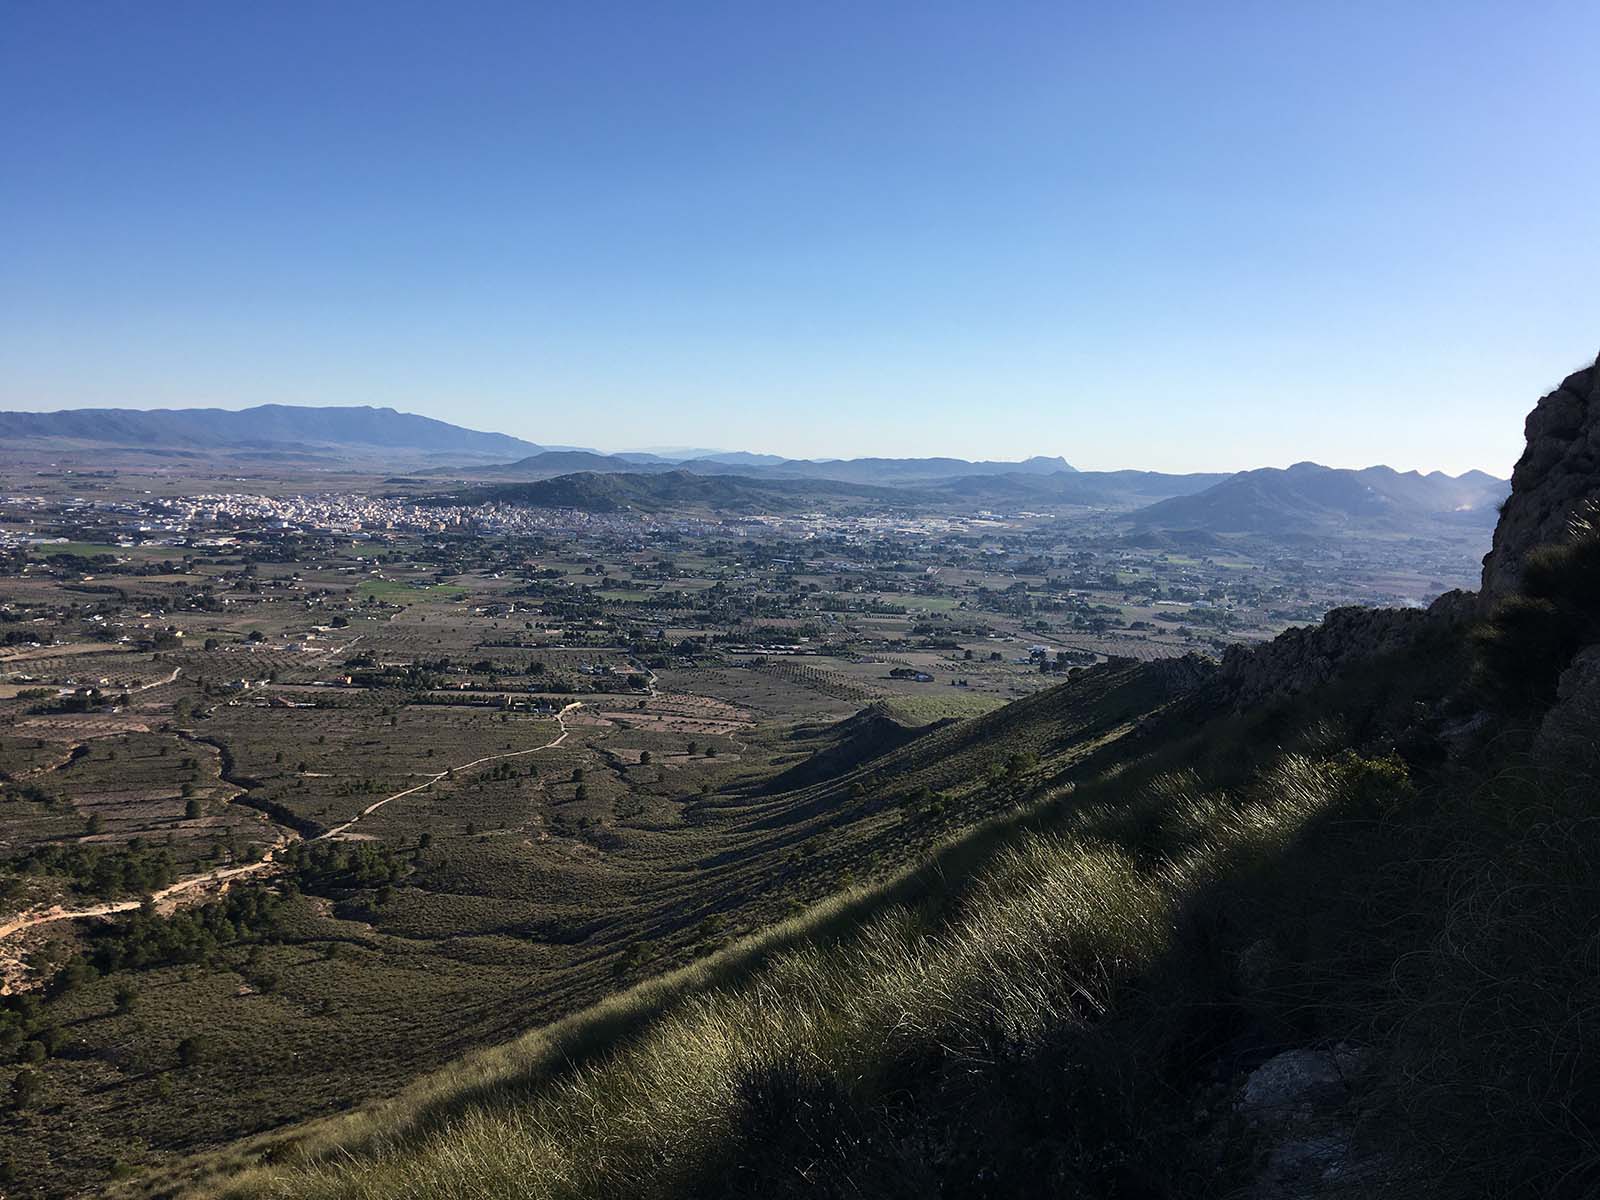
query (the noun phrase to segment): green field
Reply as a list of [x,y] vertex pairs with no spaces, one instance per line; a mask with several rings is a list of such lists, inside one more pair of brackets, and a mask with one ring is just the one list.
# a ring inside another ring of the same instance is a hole
[[64,543],[35,544],[28,547],[28,551],[31,555],[43,557],[56,554],[90,557],[109,554],[118,556],[181,557],[183,552],[180,548],[168,547],[154,547],[144,548],[105,543],[69,541]]
[[395,604],[410,604],[430,599],[453,600],[469,594],[469,589],[462,585],[443,583],[414,584],[406,581],[386,579],[369,579],[361,583],[355,590],[355,595],[360,599],[372,599]]
[[921,724],[942,719],[978,716],[992,711],[1006,703],[1005,699],[993,693],[974,692],[967,689],[940,687],[929,684],[927,694],[898,694],[885,698],[883,703],[896,717],[913,724]]

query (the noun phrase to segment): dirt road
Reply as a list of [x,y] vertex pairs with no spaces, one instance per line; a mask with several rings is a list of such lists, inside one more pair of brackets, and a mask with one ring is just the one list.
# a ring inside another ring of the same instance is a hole
[[[21,913],[0,926],[0,941],[24,930],[63,920],[108,916],[137,909],[148,899],[158,904],[188,892],[202,890],[273,869],[278,865],[274,857],[284,846],[301,840],[297,835],[286,838],[256,862],[221,868],[180,880],[145,897],[70,909],[58,906]],[[569,735],[565,719],[570,711],[581,706],[582,702],[571,702],[555,714],[560,734],[547,743],[524,750],[489,755],[452,767],[426,778],[424,782],[381,799],[366,807],[350,820],[327,830],[310,841],[337,840],[361,821],[391,802],[427,790],[454,771],[464,771],[496,760],[533,754],[559,746]]]

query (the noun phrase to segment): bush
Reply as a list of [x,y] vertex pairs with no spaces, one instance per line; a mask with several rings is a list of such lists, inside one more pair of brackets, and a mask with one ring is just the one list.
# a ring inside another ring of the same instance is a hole
[[205,1036],[196,1034],[185,1038],[178,1044],[176,1053],[177,1061],[180,1068],[187,1070],[199,1065],[206,1059],[209,1049],[209,1041]]
[[43,1090],[43,1084],[38,1072],[28,1069],[18,1072],[11,1083],[10,1096],[12,1107],[17,1111],[25,1111],[36,1104]]
[[1503,706],[1514,711],[1533,711],[1553,703],[1560,675],[1581,647],[1600,639],[1600,526],[1592,519],[1579,519],[1569,541],[1538,547],[1525,560],[1521,592],[1501,599],[1486,623],[1474,632],[1481,681]]

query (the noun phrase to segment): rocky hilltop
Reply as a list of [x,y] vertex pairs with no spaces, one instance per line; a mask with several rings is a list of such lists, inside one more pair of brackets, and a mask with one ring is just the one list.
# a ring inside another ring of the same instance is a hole
[[[1343,608],[1330,611],[1319,625],[1290,629],[1264,646],[1233,646],[1225,652],[1215,683],[1237,707],[1299,695],[1333,682],[1349,671],[1379,658],[1415,650],[1431,639],[1458,639],[1470,625],[1490,613],[1495,603],[1521,587],[1524,560],[1535,547],[1566,539],[1575,517],[1600,499],[1600,367],[1600,363],[1570,375],[1559,388],[1542,398],[1526,420],[1527,446],[1513,473],[1511,493],[1503,507],[1484,566],[1481,593],[1450,592],[1440,597],[1426,610]],[[1562,684],[1563,705],[1596,703],[1576,675]],[[1591,655],[1586,679],[1597,674]]]
[[1600,366],[1600,362],[1569,375],[1558,388],[1543,397],[1525,421],[1526,448],[1513,472],[1511,495],[1503,507],[1489,554],[1485,557],[1480,597],[1485,605],[1519,587],[1524,559],[1534,547],[1563,538],[1574,515],[1585,503],[1600,498]]
[[1452,592],[1438,598],[1429,609],[1375,609],[1353,606],[1331,610],[1319,625],[1290,628],[1270,642],[1254,647],[1235,645],[1225,651],[1216,681],[1235,705],[1242,708],[1269,700],[1295,697],[1335,681],[1349,669],[1377,658],[1410,651],[1445,629],[1457,629],[1472,612],[1470,593]]

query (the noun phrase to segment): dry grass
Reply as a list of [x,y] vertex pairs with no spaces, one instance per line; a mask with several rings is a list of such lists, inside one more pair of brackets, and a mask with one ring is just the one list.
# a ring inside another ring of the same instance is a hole
[[[993,1042],[1026,1046],[1116,1009],[1120,991],[1170,949],[1181,908],[1213,881],[1275,855],[1340,794],[1339,772],[1324,762],[1287,755],[1243,798],[1202,790],[1192,777],[1164,776],[1132,806],[1112,788],[1104,801],[1077,805],[1047,830],[1023,830],[1021,817],[973,835],[915,878],[922,887],[943,875],[948,901],[917,906],[909,876],[877,892],[852,894],[725,955],[636,989],[586,1014],[494,1052],[475,1056],[381,1111],[326,1124],[294,1144],[291,1163],[249,1171],[221,1189],[229,1197],[460,1198],[688,1194],[741,1134],[753,1097],[776,1078],[818,1081],[856,1105],[893,1093],[901,1066],[930,1052],[981,1055]],[[951,873],[986,859],[964,887]],[[835,937],[843,924],[865,920],[849,937]],[[1153,819],[1129,820],[1141,808]]]
[[[1600,1184],[1600,1082],[1585,1035],[1600,1019],[1600,835],[1592,814],[1593,782],[1504,769],[1485,785],[1443,778],[1419,792],[1397,759],[1360,759],[1317,731],[1225,788],[1188,770],[1134,769],[982,826],[882,887],[845,894],[779,927],[502,1048],[472,1056],[382,1107],[327,1121],[214,1162],[195,1192],[238,1200],[360,1200],[819,1195],[916,1196],[982,1181],[986,1193],[1222,1197],[1250,1183],[1260,1145],[1216,1099],[1217,1066],[1243,1031],[1267,1039],[1231,1080],[1280,1047],[1345,1040],[1373,1049],[1347,1120],[1373,1173],[1349,1177],[1348,1194],[1417,1197],[1589,1197]],[[1245,946],[1274,945],[1269,977],[1244,992],[1235,969]]]

